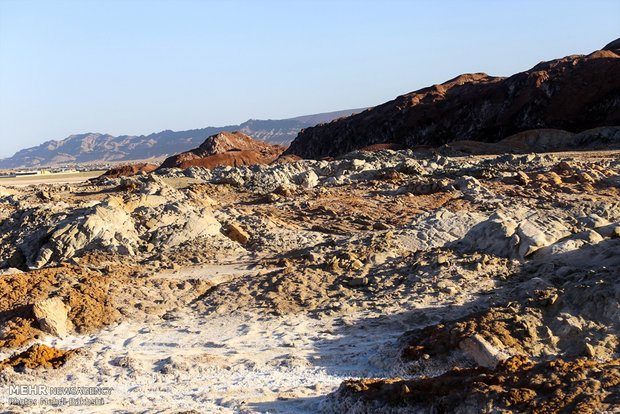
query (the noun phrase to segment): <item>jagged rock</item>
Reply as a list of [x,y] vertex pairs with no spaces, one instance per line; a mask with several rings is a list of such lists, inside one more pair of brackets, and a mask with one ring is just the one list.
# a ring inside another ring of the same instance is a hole
[[36,319],[39,324],[41,330],[48,333],[59,337],[63,337],[73,329],[73,325],[67,316],[70,309],[59,297],[53,297],[34,303],[33,308],[33,312]]
[[56,225],[55,229],[51,232],[47,241],[40,249],[36,257],[31,263],[31,267],[39,268],[53,261],[57,262],[70,258],[79,250],[98,247],[111,250],[119,253],[133,255],[137,247],[139,237],[130,215],[118,205],[114,198],[84,211],[78,211]]

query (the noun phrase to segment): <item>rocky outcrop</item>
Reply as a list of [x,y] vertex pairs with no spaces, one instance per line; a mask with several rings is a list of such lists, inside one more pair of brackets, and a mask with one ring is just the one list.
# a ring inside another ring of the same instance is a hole
[[401,144],[411,148],[423,145],[439,146],[457,140],[469,140],[495,142],[514,134],[531,129],[553,128],[576,132],[602,126],[620,125],[620,57],[619,41],[614,41],[604,48],[589,55],[574,55],[538,64],[531,69],[506,78],[479,73],[461,75],[449,81],[400,96],[393,100],[355,115],[302,130],[285,153],[316,159],[327,156],[336,156],[371,145],[384,143]]
[[[213,216],[210,207],[189,202],[186,195],[153,176],[126,177],[118,188],[126,193],[124,197],[109,196],[104,200],[85,207],[67,210],[67,205],[60,203],[52,207],[44,205],[18,212],[1,223],[2,236],[13,241],[0,253],[16,266],[36,269],[57,264],[90,251],[99,250],[133,257],[141,251],[154,251],[177,246],[197,238],[219,234],[221,225]],[[26,231],[32,225],[37,231]]]
[[274,145],[254,140],[248,136],[240,132],[228,133],[230,132],[222,132],[211,136],[197,148],[168,158],[163,162],[160,168],[179,168],[184,169],[190,167],[203,167],[211,169],[219,165],[224,165],[236,167],[245,165],[266,164],[271,162],[278,158],[285,148],[280,145]]
[[[123,254],[133,254],[137,247],[138,234],[135,229],[130,215],[112,199],[107,202],[76,212],[60,222],[50,234],[45,237],[46,241],[36,253],[36,258],[33,263],[34,267],[39,268],[51,262],[65,260],[71,257],[78,251],[95,247],[108,249]],[[34,245],[38,245],[42,242],[38,241]]]

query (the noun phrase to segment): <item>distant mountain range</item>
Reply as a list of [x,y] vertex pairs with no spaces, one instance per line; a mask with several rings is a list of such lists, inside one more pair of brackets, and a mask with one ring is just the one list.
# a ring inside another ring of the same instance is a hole
[[104,163],[158,159],[189,150],[199,146],[210,136],[225,131],[239,131],[255,139],[273,144],[288,145],[302,129],[366,110],[362,108],[309,115],[279,120],[257,120],[251,119],[241,124],[181,131],[166,130],[148,135],[134,136],[123,135],[119,136],[97,133],[89,133],[72,135],[60,141],[54,140],[48,141],[38,146],[21,150],[11,157],[0,160],[0,169],[12,169],[71,165],[89,163]]

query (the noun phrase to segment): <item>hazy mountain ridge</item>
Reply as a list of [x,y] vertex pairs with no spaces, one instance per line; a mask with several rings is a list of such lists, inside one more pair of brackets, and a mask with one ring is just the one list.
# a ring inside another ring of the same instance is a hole
[[95,162],[109,162],[153,159],[183,152],[199,146],[210,136],[225,131],[239,131],[257,140],[275,144],[288,145],[301,129],[364,110],[354,109],[309,115],[279,120],[259,120],[251,119],[241,124],[179,131],[166,130],[148,135],[135,136],[127,135],[114,136],[109,134],[94,133],[74,134],[62,140],[49,140],[37,146],[20,150],[11,157],[0,160],[0,168],[7,169],[36,167]]

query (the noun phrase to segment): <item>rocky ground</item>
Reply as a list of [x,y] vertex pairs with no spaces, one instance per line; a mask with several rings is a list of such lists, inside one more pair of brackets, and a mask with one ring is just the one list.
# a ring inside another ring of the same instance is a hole
[[[4,412],[62,411],[107,412],[615,412],[620,410],[619,310],[620,286],[620,151],[456,157],[381,149],[374,152],[353,152],[333,161],[297,161],[266,166],[169,169],[116,178],[107,177],[81,184],[0,188],[0,403]],[[55,406],[44,402],[12,401],[12,384],[111,388],[111,392],[94,406]]]

